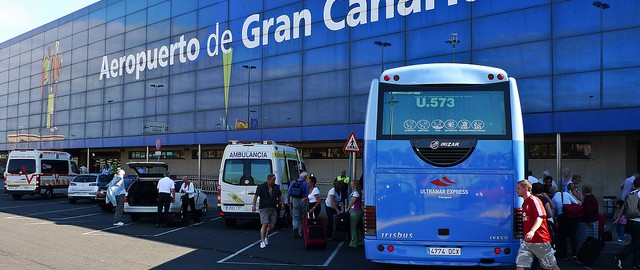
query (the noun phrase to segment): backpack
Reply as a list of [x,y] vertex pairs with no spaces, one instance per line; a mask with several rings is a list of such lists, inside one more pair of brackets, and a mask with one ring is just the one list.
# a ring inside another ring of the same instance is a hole
[[629,219],[640,217],[640,209],[639,202],[640,204],[640,199],[638,196],[638,191],[635,191],[630,193],[627,197],[625,201],[625,208],[626,218]]
[[289,196],[291,196],[297,198],[301,198],[303,197],[302,190],[302,181],[298,180],[295,180],[291,185],[289,189]]

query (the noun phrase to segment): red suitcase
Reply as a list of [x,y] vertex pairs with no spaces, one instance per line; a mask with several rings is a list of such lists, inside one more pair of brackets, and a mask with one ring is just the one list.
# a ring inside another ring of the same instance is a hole
[[308,248],[312,246],[326,247],[327,243],[326,235],[325,234],[325,230],[321,220],[315,217],[311,218],[308,213],[303,219],[302,223],[304,244],[305,248]]

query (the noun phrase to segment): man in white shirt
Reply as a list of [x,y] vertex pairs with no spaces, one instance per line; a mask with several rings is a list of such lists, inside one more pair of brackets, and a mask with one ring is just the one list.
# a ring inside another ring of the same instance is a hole
[[637,172],[631,176],[625,179],[623,183],[621,184],[620,188],[622,192],[621,195],[621,200],[625,200],[627,196],[633,189],[633,182],[636,178],[640,177],[640,173],[639,175]]
[[173,180],[169,178],[170,174],[168,171],[163,173],[164,177],[160,179],[157,185],[158,193],[158,197],[156,227],[159,227],[164,215],[165,218],[168,215],[170,204],[175,201],[175,185]]

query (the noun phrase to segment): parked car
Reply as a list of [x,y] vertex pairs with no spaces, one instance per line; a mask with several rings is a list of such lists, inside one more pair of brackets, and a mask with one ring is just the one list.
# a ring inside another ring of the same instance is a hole
[[80,199],[95,200],[98,191],[100,187],[107,185],[111,179],[112,179],[113,175],[105,175],[94,173],[90,174],[82,174],[75,177],[70,183],[67,192],[69,202],[73,204],[77,202]]
[[[95,201],[96,201],[96,205],[101,208],[103,212],[109,212],[113,211],[114,207],[113,204],[107,204],[106,201],[106,191],[107,185],[111,180],[113,176],[112,174],[110,180],[105,183],[104,185],[100,186],[96,194]],[[128,175],[124,177],[125,183],[125,190],[130,186],[133,181],[137,180],[137,176],[133,175],[132,177]]]
[[[136,172],[138,180],[134,181],[128,189],[125,199],[124,212],[130,214],[132,221],[139,221],[142,216],[147,215],[156,215],[157,211],[157,204],[158,196],[157,183],[163,176],[164,172],[168,171],[168,165],[163,162],[128,162],[128,166]],[[197,211],[200,211],[200,215],[203,216],[207,214],[208,208],[207,196],[200,188],[195,188],[195,206]],[[169,212],[173,214],[179,214],[181,211],[182,203],[179,196],[179,190],[183,181],[174,179],[175,184],[176,198],[174,202],[170,204]]]

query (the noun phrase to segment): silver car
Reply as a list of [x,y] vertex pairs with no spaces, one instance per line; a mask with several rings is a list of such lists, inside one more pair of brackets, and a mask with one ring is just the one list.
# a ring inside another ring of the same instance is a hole
[[112,180],[113,175],[105,175],[94,173],[92,174],[84,174],[76,176],[69,185],[68,190],[68,196],[69,202],[73,204],[77,202],[78,199],[87,199],[92,201],[95,200],[96,195],[99,188],[108,184]]
[[[125,199],[124,212],[129,214],[133,222],[139,221],[142,216],[147,215],[155,215],[157,211],[158,192],[157,187],[158,181],[163,177],[163,173],[168,171],[168,165],[163,162],[128,162],[128,166],[136,172],[138,179],[131,184],[127,191]],[[206,215],[208,210],[207,196],[201,189],[195,188],[195,206],[197,211],[200,211],[200,216]],[[182,205],[179,190],[183,181],[174,179],[175,184],[176,198],[174,202],[170,204],[169,212],[175,214],[180,214]]]

